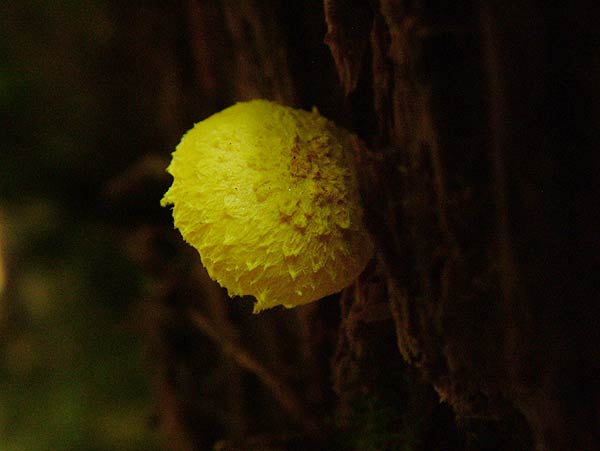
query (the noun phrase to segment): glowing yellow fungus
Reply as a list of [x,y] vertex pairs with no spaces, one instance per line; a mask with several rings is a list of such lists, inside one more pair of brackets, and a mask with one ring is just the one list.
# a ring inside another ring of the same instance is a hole
[[197,249],[210,276],[227,289],[230,295],[253,295],[256,299],[255,312],[278,305],[290,307],[310,302],[341,290],[359,275],[372,255],[373,249],[365,228],[355,179],[347,160],[352,150],[352,135],[321,116],[315,109],[311,112],[293,109],[263,99],[236,104],[198,123],[185,134],[173,155],[168,171],[175,177],[172,185],[162,200],[162,205],[173,204],[174,222],[185,240]]

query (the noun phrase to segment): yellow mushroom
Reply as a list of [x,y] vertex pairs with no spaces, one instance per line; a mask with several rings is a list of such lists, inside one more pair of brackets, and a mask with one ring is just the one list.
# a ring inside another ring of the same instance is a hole
[[255,312],[279,305],[292,307],[314,301],[339,291],[351,283],[362,271],[373,254],[373,247],[363,224],[363,214],[354,175],[348,162],[353,150],[353,135],[323,117],[315,109],[311,112],[289,108],[264,99],[238,103],[198,123],[185,134],[172,156],[172,161],[168,169],[175,179],[160,203],[165,206],[172,203],[174,222],[185,240],[198,250],[203,264],[211,277],[228,290],[229,296],[250,295],[256,297]]

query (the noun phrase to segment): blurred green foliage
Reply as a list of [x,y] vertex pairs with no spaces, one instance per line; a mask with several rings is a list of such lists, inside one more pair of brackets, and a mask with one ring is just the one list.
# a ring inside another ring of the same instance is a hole
[[[159,450],[158,433],[153,430],[149,369],[145,361],[140,331],[134,328],[137,303],[144,292],[143,276],[127,257],[114,229],[115,218],[108,218],[100,196],[106,183],[147,150],[142,144],[128,153],[112,144],[120,131],[107,119],[120,104],[111,100],[115,94],[110,87],[117,69],[110,65],[110,55],[120,39],[115,23],[115,5],[98,0],[72,1],[29,0],[1,2],[0,9],[0,133],[0,243],[8,280],[0,299],[0,451],[47,450]],[[136,141],[137,129],[124,137],[125,145]],[[120,93],[117,79],[114,91]]]
[[150,425],[151,409],[148,387],[148,373],[135,332],[131,327],[129,304],[141,287],[135,271],[111,241],[103,227],[90,222],[81,222],[50,203],[35,203],[12,211],[5,229],[11,237],[18,233],[20,243],[9,243],[16,251],[9,262],[9,284],[3,300],[2,359],[0,366],[0,450],[68,450],[153,449]]

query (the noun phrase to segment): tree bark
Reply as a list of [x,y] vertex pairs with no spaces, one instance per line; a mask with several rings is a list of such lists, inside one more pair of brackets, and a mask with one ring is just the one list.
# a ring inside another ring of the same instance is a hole
[[[559,8],[544,2],[459,1],[455,2],[332,0],[303,2],[190,0],[187,4],[187,71],[192,83],[179,85],[182,91],[198,92],[180,111],[204,111],[258,96],[300,107],[318,106],[321,112],[358,134],[366,144],[356,158],[368,223],[377,243],[377,257],[353,287],[318,304],[251,317],[238,299],[230,303],[202,272],[183,277],[170,273],[172,280],[154,301],[159,311],[151,326],[158,331],[163,369],[160,387],[168,392],[162,408],[182,439],[180,449],[203,449],[220,437],[218,449],[292,449],[296,446],[327,446],[331,449],[560,450],[591,450],[600,448],[600,333],[596,285],[599,250],[597,159],[600,80],[599,8],[591,1],[577,0]],[[219,388],[236,396],[220,402],[201,361],[210,361],[212,374],[223,374]],[[198,265],[196,256],[184,253],[185,265]]]

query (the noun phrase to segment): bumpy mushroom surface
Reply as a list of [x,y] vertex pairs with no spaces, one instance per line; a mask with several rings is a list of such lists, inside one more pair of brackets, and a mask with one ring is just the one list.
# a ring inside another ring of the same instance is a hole
[[373,254],[373,247],[363,224],[363,215],[355,179],[348,161],[354,141],[351,134],[323,117],[315,109],[311,112],[294,109],[263,100],[238,103],[198,123],[185,134],[173,155],[168,171],[174,176],[174,182],[162,200],[162,205],[172,204],[174,222],[185,240],[199,251],[202,262],[211,277],[228,290],[229,295],[253,295],[256,299],[255,312],[278,305],[290,307],[310,302],[341,290],[352,282],[362,271]]

